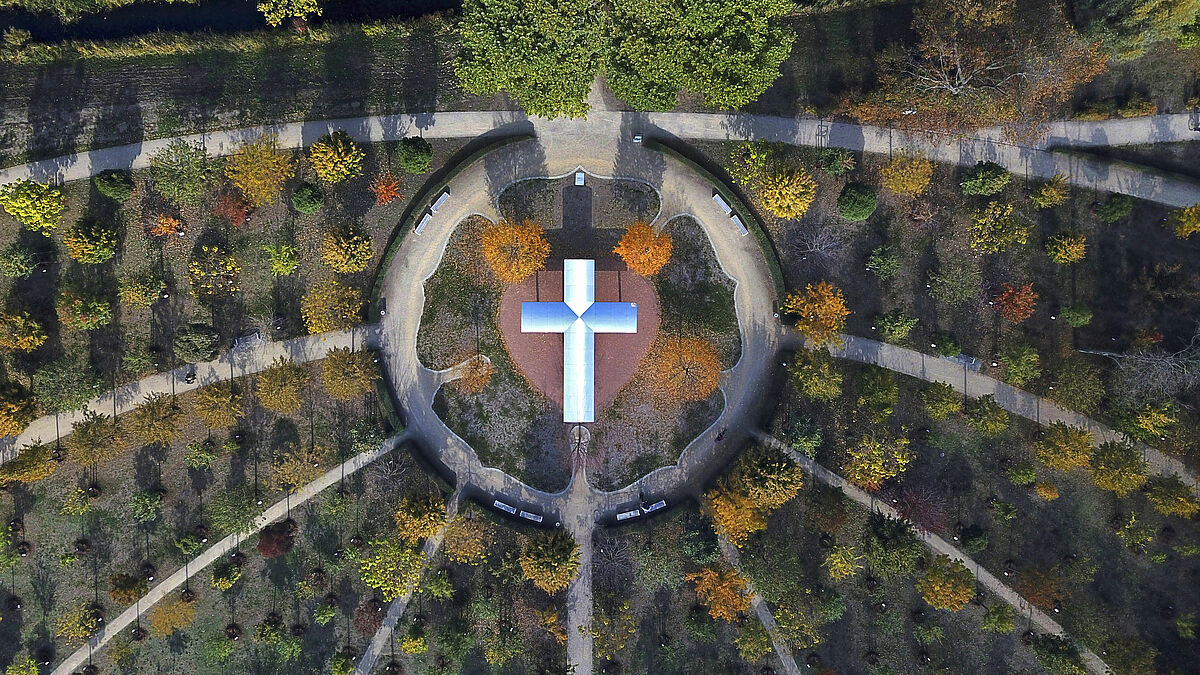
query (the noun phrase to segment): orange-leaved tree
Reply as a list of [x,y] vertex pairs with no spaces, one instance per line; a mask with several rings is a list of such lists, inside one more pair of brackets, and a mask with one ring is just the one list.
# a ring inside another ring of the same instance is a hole
[[741,613],[749,609],[750,601],[748,590],[748,580],[732,570],[720,571],[711,567],[705,567],[698,572],[687,575],[687,579],[695,584],[695,590],[698,598],[708,606],[711,617],[735,623]]
[[375,177],[368,188],[375,197],[376,205],[386,205],[403,196],[400,191],[400,179],[389,171],[385,171]]
[[655,231],[653,227],[644,222],[639,221],[630,225],[614,250],[632,271],[642,276],[652,276],[660,271],[670,259],[672,251],[672,240],[669,234]]
[[648,382],[652,397],[661,405],[678,404],[684,402],[705,400],[716,388],[720,377],[721,365],[715,346],[706,340],[666,335],[651,352]]
[[784,312],[794,318],[797,330],[809,340],[812,346],[836,345],[841,343],[840,333],[844,329],[845,319],[850,313],[841,290],[825,281],[814,284],[808,284],[804,292],[794,292],[789,294],[783,308]]
[[506,220],[487,226],[482,233],[481,242],[483,254],[497,278],[506,283],[519,283],[543,267],[550,252],[550,245],[541,226],[529,220],[524,220],[520,224]]
[[740,548],[751,533],[765,529],[767,515],[793,498],[803,485],[802,469],[779,449],[772,446],[759,445],[750,448],[739,457],[729,474],[718,481],[716,485],[704,494],[703,510],[712,519],[716,532]]
[[1032,316],[1039,295],[1033,290],[1032,284],[1028,283],[1017,287],[1005,283],[1004,289],[993,301],[1002,318],[1013,323],[1020,323]]

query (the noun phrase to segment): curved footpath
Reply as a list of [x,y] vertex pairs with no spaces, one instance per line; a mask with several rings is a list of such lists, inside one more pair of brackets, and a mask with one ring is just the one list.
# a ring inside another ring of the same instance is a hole
[[[329,349],[337,348],[362,347],[371,341],[375,328],[372,324],[347,329],[277,341],[262,341],[233,349],[214,360],[198,364],[181,366],[170,371],[156,373],[126,384],[90,400],[78,410],[40,417],[32,422],[20,435],[0,438],[0,463],[13,460],[22,448],[37,442],[47,442],[70,433],[74,423],[82,419],[85,410],[108,414],[129,412],[151,394],[178,394],[198,389],[210,384],[260,372],[269,367],[276,358],[288,358],[301,363],[324,359]],[[195,381],[189,384],[185,380],[188,372],[194,368],[196,373]]]
[[[808,146],[831,146],[882,154],[905,150],[921,151],[938,162],[968,165],[985,160],[997,162],[1014,172],[1043,179],[1059,173],[1066,175],[1070,183],[1085,188],[1126,194],[1180,208],[1200,202],[1200,181],[1134,165],[1059,150],[1200,140],[1200,134],[1191,129],[1193,113],[1185,113],[1100,121],[1060,121],[1050,124],[1046,138],[1027,146],[1006,142],[999,128],[985,128],[965,137],[910,132],[829,120],[718,113],[634,113],[592,109],[585,123],[621,128],[630,134],[666,135],[695,140],[768,140]],[[469,138],[507,127],[540,129],[562,122],[581,123],[585,120],[548,120],[530,117],[519,111],[483,111],[475,112],[445,112],[319,120],[234,129],[176,137],[187,142],[200,143],[213,155],[229,155],[242,143],[268,132],[276,134],[282,148],[306,147],[331,129],[344,128],[359,141],[374,142],[396,140],[410,134],[431,138]],[[152,155],[176,138],[164,138],[82,152],[0,170],[0,184],[23,178],[60,181],[83,179],[106,169],[146,168]]]
[[286,517],[290,510],[298,507],[339,481],[373,462],[394,449],[405,439],[406,434],[399,434],[384,441],[379,448],[355,456],[329,470],[321,477],[270,507],[256,519],[252,529],[248,532],[228,536],[194,558],[185,566],[169,576],[115,618],[105,622],[104,627],[85,644],[70,655],[53,670],[53,675],[68,675],[89,662],[93,652],[100,649],[109,641],[147,613],[155,604],[180,587],[190,578],[223,556],[235,550],[244,539],[255,534],[272,522]]
[[[834,357],[874,365],[928,382],[948,383],[957,391],[971,398],[993,395],[997,403],[1005,410],[1043,426],[1056,422],[1090,431],[1095,447],[1110,441],[1125,441],[1125,436],[1109,427],[1082,414],[1064,408],[1057,403],[982,374],[971,371],[961,362],[874,340],[850,335],[842,335],[843,345],[829,350]],[[1138,443],[1151,473],[1177,476],[1186,483],[1191,484],[1193,491],[1200,497],[1200,481],[1182,462],[1149,445]],[[788,329],[782,343],[789,348],[804,348],[804,338],[794,331]]]
[[[1039,632],[1066,637],[1064,629],[1048,615],[1030,603],[964,553],[942,538],[932,533],[920,533],[920,537],[928,548],[936,554],[945,555],[959,561],[972,570],[977,581],[1015,609],[1018,616],[1027,616]],[[890,517],[900,519],[900,515],[893,507],[879,500],[807,457],[794,451],[775,438],[765,433],[757,433],[757,437],[760,442],[771,445],[782,451],[803,467],[805,471],[821,482],[841,490],[844,494],[869,510],[881,513]],[[1106,675],[1111,672],[1100,657],[1082,645],[1077,645],[1085,665],[1094,675]]]

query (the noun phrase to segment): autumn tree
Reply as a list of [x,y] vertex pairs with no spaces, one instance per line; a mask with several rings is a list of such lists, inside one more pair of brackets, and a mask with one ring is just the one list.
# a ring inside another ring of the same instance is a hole
[[0,207],[27,229],[47,236],[60,225],[62,212],[65,208],[65,196],[61,188],[24,179],[0,186]]
[[431,492],[419,492],[406,495],[402,500],[394,516],[396,527],[402,539],[411,544],[416,545],[422,540],[432,537],[446,524],[445,505],[440,496]]
[[390,602],[410,591],[415,587],[419,579],[423,560],[421,553],[412,547],[394,538],[372,540],[369,546],[369,553],[361,558],[359,564],[359,573],[363,583],[379,592],[385,602]]
[[1030,282],[1020,286],[1013,286],[1009,284],[1004,284],[1004,289],[992,300],[1001,317],[1012,323],[1020,323],[1031,317],[1035,309],[1038,296]]
[[712,617],[732,623],[737,621],[740,615],[749,609],[750,603],[748,580],[733,570],[718,570],[711,567],[704,567],[699,572],[688,574],[686,578],[695,584],[695,591],[699,600],[707,606]]
[[85,642],[99,629],[101,620],[99,613],[90,605],[81,601],[70,609],[60,614],[55,623],[55,635],[71,645]]
[[272,275],[276,277],[289,276],[296,271],[300,264],[297,248],[293,245],[280,243],[263,246],[263,251],[267,255]]
[[130,429],[136,437],[148,444],[158,443],[167,445],[178,431],[181,410],[175,397],[162,393],[153,393],[147,395],[141,404],[130,413]]
[[1118,441],[1109,441],[1100,445],[1095,451],[1090,462],[1094,482],[1098,487],[1114,492],[1121,498],[1144,485],[1148,478],[1148,465],[1141,452],[1130,443]]
[[476,354],[465,361],[461,369],[461,376],[455,382],[458,390],[465,394],[475,394],[480,392],[488,385],[495,370],[490,360],[482,354]]
[[735,546],[740,548],[752,533],[766,529],[766,510],[757,508],[748,496],[734,489],[726,482],[721,482],[715,487],[705,492],[703,506],[705,514],[712,520],[715,531]]
[[1069,196],[1069,188],[1066,175],[1057,172],[1049,180],[1038,187],[1029,197],[1037,208],[1042,209],[1052,208],[1064,204]]
[[779,218],[795,220],[802,218],[815,199],[817,186],[816,180],[801,166],[779,166],[765,170],[758,179],[758,196],[764,208]]
[[67,437],[65,442],[69,451],[79,463],[92,466],[105,462],[117,456],[121,450],[118,440],[116,420],[103,414],[86,410],[81,419],[73,424],[71,434]]
[[213,527],[220,532],[232,534],[247,534],[253,532],[260,513],[260,509],[249,487],[240,487],[221,490],[204,505],[204,512]]
[[750,447],[740,455],[728,477],[728,481],[731,488],[747,496],[755,507],[769,511],[780,507],[796,496],[803,484],[803,472],[800,466],[782,451],[771,445],[759,444]]
[[800,349],[793,354],[788,370],[792,384],[803,397],[820,402],[832,402],[841,396],[843,379],[842,374],[827,351],[823,349]]
[[63,236],[63,243],[70,257],[74,260],[83,264],[100,264],[110,259],[116,254],[117,240],[116,227],[112,223],[93,217],[85,217]]
[[642,276],[647,277],[657,274],[670,260],[672,249],[672,241],[670,235],[665,232],[656,232],[653,227],[641,220],[630,225],[614,250],[622,259],[630,270]]
[[269,25],[273,27],[279,26],[289,19],[301,22],[306,21],[310,15],[322,16],[322,9],[317,0],[264,0],[256,5],[257,9],[262,14]]
[[1181,33],[1187,26],[1195,24],[1200,7],[1194,0],[1082,0],[1072,5],[1077,20],[1091,38],[1101,40],[1104,51],[1119,60],[1129,60],[1140,56],[1154,43],[1178,39]]
[[338,183],[350,178],[362,175],[365,153],[344,130],[337,130],[321,137],[310,147],[309,160],[318,179],[326,183]]
[[814,284],[808,284],[804,292],[793,292],[788,295],[782,311],[794,319],[797,331],[807,339],[810,347],[817,347],[842,344],[840,335],[845,325],[845,319],[850,313],[841,290],[825,281]]
[[113,312],[111,303],[104,297],[84,292],[71,288],[60,290],[55,302],[55,309],[60,323],[64,328],[88,331],[105,326],[112,322]]
[[193,409],[197,417],[211,428],[221,428],[234,426],[242,414],[242,396],[232,382],[221,382],[203,387],[196,392],[193,403]]
[[118,281],[118,301],[124,305],[139,309],[148,309],[158,300],[165,289],[165,285],[160,277],[151,272],[140,272],[121,275]]
[[287,180],[291,179],[295,172],[295,165],[291,155],[280,154],[276,136],[268,134],[245,144],[225,161],[225,175],[242,193],[250,205],[257,208],[275,202]]
[[1046,241],[1045,248],[1049,259],[1056,264],[1069,265],[1083,260],[1086,255],[1086,239],[1085,235],[1065,234],[1060,234],[1051,237]]
[[1145,485],[1146,496],[1151,505],[1160,513],[1167,516],[1177,516],[1181,518],[1191,518],[1200,512],[1200,504],[1190,486],[1175,474],[1154,476]]
[[330,349],[321,364],[321,382],[328,393],[336,400],[348,401],[358,399],[373,390],[374,383],[378,376],[378,370],[372,360],[371,354],[366,351],[351,351],[348,347]]
[[16,457],[0,466],[0,486],[15,482],[30,484],[43,480],[53,475],[57,467],[57,463],[52,460],[51,446],[38,442],[34,442],[22,448]]
[[311,379],[309,371],[289,358],[278,357],[270,367],[260,373],[256,381],[256,394],[264,407],[281,414],[292,414],[299,410],[303,401],[303,391]]
[[974,596],[974,577],[962,562],[950,558],[944,555],[939,555],[934,559],[916,585],[923,598],[936,609],[955,611],[962,609]]
[[989,394],[978,398],[967,400],[964,406],[968,424],[972,429],[986,436],[996,436],[1009,428],[1009,413],[996,402],[994,395]]
[[320,445],[294,447],[279,457],[274,473],[274,480],[289,493],[293,493],[317,479],[325,473],[324,465],[329,459],[330,454],[327,449]]
[[857,554],[853,547],[845,545],[836,545],[831,548],[823,565],[827,570],[831,579],[838,581],[854,576],[863,567],[861,563],[863,557]]
[[870,491],[878,490],[883,482],[904,472],[909,464],[915,459],[915,455],[909,447],[909,439],[902,437],[893,439],[885,435],[872,434],[862,436],[859,441],[846,449],[847,458],[842,466],[846,479],[851,483]]
[[563,530],[557,530],[552,532],[531,536],[526,542],[519,558],[519,562],[524,578],[548,593],[553,594],[566,588],[578,572],[580,564],[578,546],[570,534]]
[[1061,422],[1054,422],[1047,427],[1043,438],[1035,444],[1039,459],[1053,470],[1066,471],[1076,468],[1089,466],[1092,450],[1092,434],[1084,429],[1070,426]]
[[647,377],[651,395],[661,406],[677,405],[683,402],[705,400],[718,386],[721,370],[719,357],[713,344],[703,339],[666,336],[657,342],[649,358],[650,367]]
[[30,317],[30,313],[21,311],[12,313],[0,312],[0,348],[16,351],[31,352],[45,343],[47,336],[40,323]]
[[487,559],[487,552],[495,536],[494,529],[485,518],[471,513],[464,515],[459,515],[448,522],[443,540],[443,549],[447,558],[456,563],[474,565],[483,564]]
[[923,193],[929,185],[933,171],[933,165],[924,155],[917,153],[900,153],[893,157],[889,163],[881,170],[882,186],[902,196],[914,197]]
[[209,181],[213,166],[204,146],[198,143],[190,143],[176,139],[152,156],[150,162],[150,177],[155,190],[173,204],[180,205],[194,205],[199,204]]
[[196,613],[195,603],[185,602],[181,599],[175,598],[162,601],[155,605],[148,614],[147,618],[151,634],[156,637],[167,637],[190,626],[195,619]]
[[925,405],[927,413],[932,420],[943,420],[963,410],[963,399],[951,385],[945,383],[933,382],[922,393],[922,399]]
[[372,181],[369,187],[370,192],[374,195],[376,206],[383,206],[389,204],[403,196],[400,191],[400,179],[389,171],[384,171],[376,176]]
[[349,328],[359,322],[363,302],[360,289],[335,280],[328,280],[317,285],[304,295],[301,301],[301,316],[310,335]]
[[541,226],[529,220],[525,220],[520,224],[505,220],[498,223],[488,225],[481,234],[481,244],[483,255],[497,278],[506,283],[519,283],[543,267],[550,252],[550,245]]
[[1171,212],[1169,217],[1171,225],[1175,233],[1178,238],[1188,238],[1193,234],[1200,231],[1200,204],[1195,204],[1189,207],[1177,209]]
[[267,559],[275,558],[285,555],[291,551],[294,546],[294,542],[298,527],[292,519],[271,524],[260,531],[256,548],[263,557]]
[[330,230],[324,236],[321,247],[321,260],[338,274],[349,274],[363,271],[368,267],[372,256],[372,245],[369,236],[360,229],[351,225],[341,225]]
[[917,38],[912,48],[892,47],[881,54],[878,65],[880,86],[852,106],[852,113],[865,122],[915,129],[957,133],[995,124],[1005,124],[1012,136],[1025,137],[1035,134],[1045,122],[1053,118],[1079,85],[1090,81],[1107,67],[1098,45],[1080,36],[1071,26],[1060,7],[992,0],[929,0],[914,11],[912,26]]
[[1013,214],[1013,205],[993,201],[973,213],[968,229],[972,248],[982,253],[993,254],[1002,252],[1014,246],[1026,244],[1029,232],[1028,225],[1020,221]]

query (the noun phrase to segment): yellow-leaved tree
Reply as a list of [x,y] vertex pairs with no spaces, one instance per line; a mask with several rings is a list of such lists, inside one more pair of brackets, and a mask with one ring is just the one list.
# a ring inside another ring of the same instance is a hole
[[899,153],[881,171],[881,175],[883,186],[891,191],[904,196],[914,197],[924,192],[928,186],[932,177],[933,169],[932,163],[923,155],[918,153]]
[[909,439],[902,437],[894,439],[875,433],[863,436],[858,443],[853,444],[846,450],[847,458],[842,468],[848,481],[864,489],[872,491],[878,490],[883,482],[902,473],[915,457],[909,446]]
[[401,538],[414,545],[435,535],[446,523],[446,507],[440,496],[431,492],[418,492],[404,496],[394,516],[396,527]]
[[0,385],[0,436],[14,436],[20,434],[32,422],[36,415],[36,409],[33,399],[26,388],[18,382],[12,381]]
[[1093,449],[1092,434],[1083,428],[1069,426],[1061,422],[1054,422],[1047,427],[1043,438],[1035,444],[1039,459],[1052,469],[1063,471],[1068,471],[1074,468],[1089,467]]
[[309,372],[302,366],[287,358],[278,357],[270,367],[260,373],[256,381],[256,393],[263,406],[270,410],[284,414],[290,414],[299,410],[303,401],[303,391],[311,378]]
[[204,387],[197,391],[193,403],[193,409],[197,417],[211,428],[221,428],[233,426],[242,414],[242,395],[231,382],[221,382]]
[[519,283],[543,267],[550,252],[550,245],[541,226],[529,220],[525,220],[519,224],[506,220],[486,226],[481,235],[481,244],[483,255],[497,278],[504,283]]
[[525,578],[546,592],[553,594],[566,588],[578,572],[580,564],[578,546],[570,534],[561,529],[553,532],[533,536],[528,539],[519,558],[519,563]]
[[31,352],[45,343],[47,336],[41,325],[30,317],[29,312],[18,312],[14,313],[0,313],[0,348],[25,352]]
[[814,200],[817,187],[816,181],[804,168],[796,166],[781,166],[762,173],[758,180],[758,195],[763,207],[777,217],[787,219],[799,219],[805,214]]
[[447,558],[456,563],[478,565],[486,561],[488,551],[495,535],[494,530],[485,518],[472,513],[456,516],[447,525],[443,541],[443,549]]
[[321,380],[325,389],[334,399],[346,401],[358,399],[372,390],[378,373],[370,353],[365,351],[351,351],[348,347],[330,349],[322,363]]
[[343,225],[334,228],[325,234],[321,246],[321,260],[338,274],[350,274],[366,270],[372,258],[372,244],[370,238],[360,229],[351,225]]
[[940,554],[935,558],[916,585],[917,589],[928,603],[936,609],[958,611],[975,596],[974,578],[968,569],[959,561]]
[[328,280],[317,285],[304,295],[301,301],[301,314],[310,335],[348,328],[359,322],[362,305],[361,293],[359,289],[335,280]]
[[695,591],[699,600],[707,606],[711,617],[733,623],[738,620],[740,614],[748,610],[750,606],[748,580],[732,570],[718,570],[711,567],[705,567],[696,573],[688,574],[686,578],[695,584]]
[[672,238],[665,232],[656,232],[653,227],[644,222],[639,221],[630,225],[614,250],[622,259],[630,270],[642,276],[648,277],[656,274],[669,262],[672,251]]
[[841,344],[840,334],[844,328],[846,318],[850,313],[841,290],[824,281],[814,284],[808,284],[804,292],[791,292],[786,299],[783,311],[794,319],[796,329],[808,340],[813,347]]
[[242,146],[225,161],[225,176],[241,191],[249,206],[258,207],[274,203],[280,194],[285,183],[295,175],[295,164],[291,154],[280,154],[276,135],[267,134]]
[[310,148],[309,158],[313,169],[319,180],[328,183],[339,183],[349,178],[362,175],[365,153],[344,130],[338,130],[320,137]]

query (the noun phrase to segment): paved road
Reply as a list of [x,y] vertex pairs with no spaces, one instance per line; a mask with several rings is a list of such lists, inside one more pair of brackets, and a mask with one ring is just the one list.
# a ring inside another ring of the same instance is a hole
[[[349,329],[279,341],[263,341],[233,350],[215,360],[150,375],[93,398],[80,410],[36,418],[19,436],[0,438],[0,464],[15,458],[20,449],[36,441],[50,442],[61,435],[69,434],[74,423],[82,419],[84,410],[92,410],[110,415],[128,412],[142,402],[147,395],[159,393],[184,393],[224,380],[260,372],[270,366],[276,358],[285,357],[301,363],[324,359],[329,349],[363,345],[370,340],[374,330],[374,326],[359,326]],[[195,382],[188,384],[184,378],[194,366],[197,376]]]
[[[961,362],[862,337],[843,335],[843,346],[829,350],[835,357],[871,364],[926,381],[950,384],[955,390],[975,398],[991,394],[998,404],[1009,412],[1044,425],[1059,422],[1089,430],[1096,446],[1109,441],[1125,439],[1123,435],[1107,426],[1084,415],[1064,408],[1055,402],[1020,389],[985,375],[968,370]],[[1181,461],[1145,444],[1139,444],[1151,472],[1166,475],[1174,474],[1190,485],[1200,497],[1200,481]],[[790,348],[803,348],[804,339],[792,330],[786,330],[783,343]]]
[[379,448],[358,455],[331,469],[323,476],[270,507],[256,519],[251,532],[226,537],[191,560],[187,566],[178,570],[146,593],[139,601],[105,624],[102,630],[55,668],[52,675],[67,675],[87,664],[91,655],[149,611],[156,603],[184,585],[187,580],[238,547],[241,542],[252,536],[272,522],[284,518],[290,510],[300,506],[343,478],[352,474],[393,450],[407,436],[400,434],[384,441]]
[[[220,131],[179,137],[186,141],[203,144],[213,155],[228,155],[242,143],[266,132],[276,133],[283,148],[307,146],[331,129],[344,128],[361,141],[387,141],[418,133],[428,138],[472,138],[501,128],[543,130],[554,125],[572,125],[586,136],[598,127],[619,128],[631,133],[663,133],[686,139],[729,140],[756,139],[776,140],[798,145],[833,146],[886,154],[905,149],[920,150],[938,161],[969,165],[981,160],[992,160],[1018,173],[1044,178],[1063,172],[1075,186],[1118,192],[1175,206],[1189,206],[1200,201],[1200,182],[1151,170],[1054,150],[1200,140],[1200,134],[1192,130],[1194,112],[1098,122],[1064,121],[1053,123],[1047,138],[1028,146],[1004,142],[1000,128],[987,128],[963,138],[915,134],[883,128],[823,120],[732,114],[684,113],[630,113],[595,109],[586,120],[545,120],[516,111],[448,112],[309,121]],[[63,181],[85,178],[106,169],[145,168],[152,155],[174,139],[159,139],[74,154],[0,170],[0,185],[21,178]]]
[[[931,533],[925,533],[920,535],[926,546],[935,553],[960,561],[973,571],[978,582],[1013,607],[1019,617],[1028,616],[1039,632],[1062,636],[1066,635],[1064,629],[1048,615],[1038,609],[968,556],[940,537]],[[794,451],[775,438],[765,433],[760,433],[756,436],[760,442],[771,445],[786,453],[816,479],[840,490],[854,501],[870,510],[895,518],[900,517],[894,508],[880,500],[876,500],[869,494],[807,457]],[[1080,653],[1088,669],[1096,675],[1107,675],[1110,671],[1100,657],[1079,644]]]

